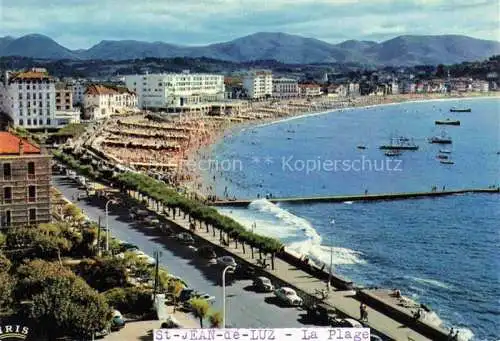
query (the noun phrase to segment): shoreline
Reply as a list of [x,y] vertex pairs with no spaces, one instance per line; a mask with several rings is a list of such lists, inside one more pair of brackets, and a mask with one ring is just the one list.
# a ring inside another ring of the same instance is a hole
[[[215,130],[211,132],[215,134],[209,143],[196,149],[189,150],[186,154],[188,165],[198,165],[195,167],[189,167],[184,170],[188,173],[193,180],[181,182],[180,186],[186,188],[187,192],[202,198],[206,198],[209,196],[214,196],[220,199],[213,178],[217,176],[209,169],[201,169],[200,164],[210,162],[217,160],[217,156],[214,152],[214,148],[225,140],[227,136],[231,136],[247,129],[255,129],[290,121],[333,113],[339,113],[356,109],[364,109],[412,103],[437,102],[464,100],[475,100],[496,99],[500,99],[500,93],[494,92],[487,95],[477,95],[475,92],[465,96],[434,95],[425,94],[413,95],[391,95],[382,97],[374,96],[359,97],[353,100],[347,99],[332,98],[328,103],[334,103],[341,106],[334,108],[318,111],[301,111],[289,114],[283,117],[275,117],[259,118],[238,123],[232,122],[230,118],[227,119],[228,126],[219,131]],[[324,104],[325,97],[312,98],[309,105],[310,108]],[[367,102],[382,102],[372,104]],[[356,101],[361,99],[361,103]]]

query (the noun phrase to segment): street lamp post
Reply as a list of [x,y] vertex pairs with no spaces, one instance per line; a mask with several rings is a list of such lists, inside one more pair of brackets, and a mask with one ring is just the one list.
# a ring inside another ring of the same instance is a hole
[[108,216],[108,207],[110,203],[115,202],[113,199],[109,199],[106,203],[105,208],[105,216],[106,234],[106,251],[109,251],[109,233]]
[[223,271],[222,274],[222,312],[223,318],[222,325],[224,329],[226,325],[226,296],[225,279],[226,271],[230,269],[234,271],[234,267],[232,266],[226,266]]
[[[333,232],[331,232],[330,235],[330,261],[329,274],[327,286],[327,290],[330,291],[331,289],[332,268],[333,264]],[[335,226],[335,221],[333,218],[331,221],[332,226]]]

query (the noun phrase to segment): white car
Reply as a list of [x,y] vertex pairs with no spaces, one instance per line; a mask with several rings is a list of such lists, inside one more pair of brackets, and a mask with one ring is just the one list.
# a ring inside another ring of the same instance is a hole
[[288,304],[294,306],[298,306],[302,305],[303,301],[301,297],[298,296],[296,292],[292,289],[288,287],[281,287],[283,288],[276,289],[274,292],[275,296],[282,301],[283,301]]
[[224,266],[228,266],[237,267],[237,264],[234,258],[230,256],[222,256],[224,257],[220,257],[217,259],[217,263]]

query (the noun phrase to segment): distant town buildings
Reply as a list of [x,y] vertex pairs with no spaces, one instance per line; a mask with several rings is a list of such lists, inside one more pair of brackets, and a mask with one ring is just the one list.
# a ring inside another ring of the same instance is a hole
[[162,109],[183,107],[203,103],[223,100],[225,93],[224,79],[223,75],[193,73],[185,72],[184,73],[133,75],[125,76],[125,83],[127,88],[138,95],[138,106],[142,109]]
[[272,93],[272,97],[275,98],[282,99],[298,97],[299,95],[299,90],[298,81],[293,79],[287,78],[277,78],[272,80],[272,84],[273,88]]
[[305,84],[300,84],[298,85],[299,89],[299,92],[300,96],[305,97],[312,97],[319,96],[322,94],[320,85],[309,83]]
[[40,148],[8,132],[0,132],[0,185],[1,189],[0,208],[0,230],[14,226],[24,226],[50,222],[51,218],[50,186],[51,174],[51,155],[41,153]]
[[246,91],[249,99],[262,99],[271,97],[273,94],[273,76],[271,71],[265,70],[254,70],[248,72],[243,79],[243,87]]
[[84,96],[83,109],[86,116],[93,120],[98,120],[103,119],[115,114],[121,114],[137,110],[137,106],[138,102],[136,94],[126,88],[120,87],[114,87],[94,84],[87,87]]

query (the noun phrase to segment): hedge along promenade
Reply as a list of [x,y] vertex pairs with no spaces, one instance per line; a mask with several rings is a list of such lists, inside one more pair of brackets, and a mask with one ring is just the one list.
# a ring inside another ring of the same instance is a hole
[[[231,238],[248,245],[272,256],[272,265],[274,269],[274,257],[276,253],[283,251],[284,246],[279,240],[257,234],[247,230],[240,224],[231,218],[221,214],[215,209],[196,200],[190,199],[178,193],[171,187],[160,181],[154,179],[144,174],[138,173],[126,172],[115,177],[114,179],[122,188],[135,191],[160,203],[164,206],[174,210],[179,209],[196,221],[210,225],[225,233]],[[53,151],[54,157],[76,171],[93,179],[100,179],[100,172],[89,165],[83,165],[71,155],[57,151]]]
[[171,209],[179,209],[196,221],[211,225],[224,232],[230,237],[257,249],[262,252],[271,254],[274,259],[275,253],[282,251],[285,246],[278,240],[273,238],[262,236],[247,230],[240,224],[231,218],[221,214],[215,209],[206,205],[199,201],[190,199],[178,193],[172,188],[165,184],[146,175],[138,173],[126,172],[117,177],[118,183],[124,188],[136,191],[142,195],[152,199]]

